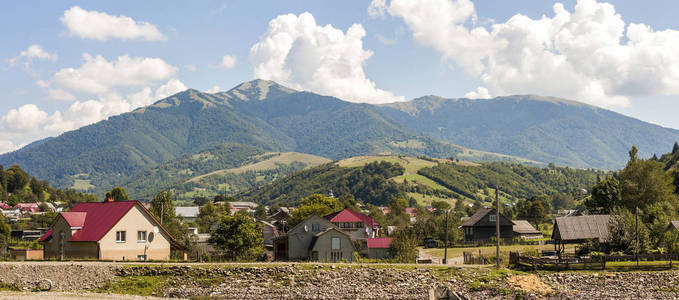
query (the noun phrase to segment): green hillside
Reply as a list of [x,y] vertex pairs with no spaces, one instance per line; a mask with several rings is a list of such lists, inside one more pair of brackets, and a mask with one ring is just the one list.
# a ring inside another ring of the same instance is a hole
[[[292,151],[336,159],[359,155],[390,154],[424,155],[438,157],[465,157],[470,160],[494,159],[516,161],[521,159],[491,153],[475,151],[419,134],[385,116],[376,106],[346,102],[339,99],[306,92],[297,92],[270,81],[257,80],[242,84],[227,92],[211,94],[188,90],[161,100],[151,105],[45,140],[11,153],[0,155],[0,164],[19,164],[38,178],[49,180],[59,187],[76,187],[100,194],[114,186],[129,184],[137,197],[145,197],[174,184],[174,179],[205,174],[214,171],[208,163],[205,169],[193,168],[190,174],[157,173],[168,166],[162,164],[195,154],[221,143],[235,143],[255,147],[266,152],[287,152]],[[159,176],[141,180],[146,183],[155,183],[142,187],[134,184],[149,174],[143,172],[151,172]],[[171,177],[168,183],[160,179]]]
[[379,106],[381,111],[391,118],[416,132],[471,148],[521,157],[537,161],[581,168],[617,169],[623,167],[627,159],[626,154],[633,144],[638,148],[641,157],[649,157],[654,153],[662,153],[667,146],[679,140],[679,130],[667,128],[644,122],[604,109],[568,100],[530,95],[498,97],[486,100],[449,99],[433,96],[422,97],[411,101],[388,104]]

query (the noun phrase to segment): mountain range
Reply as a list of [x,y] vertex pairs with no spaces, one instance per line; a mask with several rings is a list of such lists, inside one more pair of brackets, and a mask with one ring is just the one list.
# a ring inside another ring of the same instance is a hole
[[[175,176],[163,182],[162,187],[174,187],[191,181],[193,177],[226,169],[236,168],[272,158],[263,154],[295,152],[336,160],[361,155],[392,154],[452,158],[469,161],[500,160],[538,164],[554,163],[571,167],[613,169],[624,165],[627,151],[633,144],[638,147],[642,156],[660,152],[679,139],[679,131],[647,123],[603,109],[567,100],[534,96],[500,97],[488,100],[451,99],[429,96],[410,101],[383,105],[358,104],[327,96],[293,90],[270,81],[256,80],[243,83],[228,91],[210,94],[190,89],[141,108],[50,138],[33,143],[17,151],[0,155],[0,166],[18,164],[38,178],[48,180],[58,187],[74,187],[100,194],[114,186],[131,184],[137,178],[154,177],[148,182],[160,182],[167,174],[190,171],[190,176]],[[307,166],[287,164],[287,173]]]

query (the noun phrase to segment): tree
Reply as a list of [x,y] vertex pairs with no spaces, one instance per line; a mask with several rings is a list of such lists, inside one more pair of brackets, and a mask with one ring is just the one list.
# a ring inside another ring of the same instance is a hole
[[621,251],[630,254],[635,254],[637,249],[639,249],[639,253],[647,253],[650,243],[649,231],[639,219],[639,224],[638,228],[639,232],[639,243],[637,246],[637,241],[635,220],[635,216],[627,209],[620,207],[616,207],[611,212],[609,223],[610,241],[609,246],[611,251]]
[[293,227],[309,217],[315,214],[319,216],[324,216],[342,209],[342,206],[337,199],[318,194],[314,194],[301,200],[301,205],[293,211],[290,221],[288,223],[290,227]]
[[679,143],[677,142],[675,142],[673,146],[672,153],[673,154],[677,154],[675,153],[679,152]]
[[445,210],[447,210],[451,208],[450,204],[444,201],[432,201],[431,204],[432,208],[436,209],[435,210],[435,214],[444,214],[445,212]]
[[268,214],[267,215],[267,211],[264,205],[258,205],[255,210],[254,215],[257,219],[263,220],[267,218]]
[[226,205],[218,204],[214,204],[210,202],[201,207],[198,216],[197,221],[200,233],[207,233],[211,232],[213,226],[216,226],[220,219],[225,216],[230,214],[230,210]]
[[205,197],[197,196],[196,198],[195,196],[193,203],[198,206],[202,206],[206,204],[211,201],[209,199]]
[[5,221],[4,216],[0,215],[0,254],[0,258],[4,259],[4,254],[5,256],[6,252],[8,246],[11,229],[11,228]]
[[114,188],[105,194],[106,199],[112,199],[117,202],[120,201],[129,201],[129,198],[124,188],[120,187],[114,187]]
[[168,222],[172,222],[175,218],[176,220],[175,207],[173,201],[173,196],[171,191],[160,191],[151,201],[151,211],[159,220],[163,225]]
[[406,212],[406,208],[408,207],[408,203],[407,199],[399,197],[393,200],[390,205],[390,212],[387,217],[390,219],[392,224],[401,228],[406,226],[410,224],[410,216]]
[[630,150],[630,160],[624,169],[620,171],[620,175],[622,187],[622,203],[628,210],[632,210],[636,207],[643,209],[648,206],[658,203],[666,202],[670,203],[677,209],[677,197],[674,193],[673,177],[664,170],[662,163],[656,161],[640,159],[636,157],[636,146]]
[[545,210],[545,203],[548,202],[548,198],[543,195],[538,197],[533,197],[519,201],[516,206],[516,214],[519,219],[525,219],[536,225],[542,224],[548,217],[548,213],[546,208]]
[[224,258],[231,261],[238,260],[253,260],[261,256],[263,249],[262,247],[263,243],[262,230],[259,224],[255,223],[253,219],[246,214],[242,213],[237,213],[233,215],[223,216],[219,221],[216,229],[213,233],[208,242],[213,245],[219,250]]
[[418,255],[418,251],[417,247],[418,243],[418,239],[417,235],[415,231],[412,227],[406,227],[395,232],[392,238],[392,242],[390,246],[390,252],[393,256],[396,261],[404,263],[413,263],[416,259]]
[[585,206],[591,213],[598,214],[609,214],[612,208],[621,205],[622,201],[622,190],[619,181],[613,177],[609,177],[597,183],[592,189],[591,197],[590,197],[584,201]]
[[7,179],[7,192],[12,193],[16,193],[21,190],[28,184],[29,180],[29,175],[24,171],[17,165],[13,165],[5,171],[5,175]]

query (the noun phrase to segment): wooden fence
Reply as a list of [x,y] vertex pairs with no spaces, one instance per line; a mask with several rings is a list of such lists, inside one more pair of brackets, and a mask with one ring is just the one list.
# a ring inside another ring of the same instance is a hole
[[490,262],[486,257],[482,255],[480,251],[479,251],[478,255],[476,255],[470,252],[463,252],[464,260],[464,264],[489,264]]
[[540,257],[524,256],[517,252],[510,252],[510,265],[515,267],[536,270],[611,270],[618,271],[641,270],[662,270],[671,269],[673,265],[673,261],[677,259],[677,255],[663,254],[630,255],[618,256],[595,256],[589,257],[585,256],[579,257],[572,255],[563,255],[560,257]]

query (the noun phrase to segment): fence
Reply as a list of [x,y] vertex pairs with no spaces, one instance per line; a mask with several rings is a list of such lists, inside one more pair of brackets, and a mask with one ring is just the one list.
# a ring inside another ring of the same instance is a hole
[[480,249],[478,255],[474,255],[473,253],[469,252],[463,252],[464,260],[464,264],[489,264],[490,262],[486,257],[481,254]]
[[677,259],[677,255],[663,254],[658,254],[611,256],[606,255],[587,257],[588,256],[579,257],[572,255],[562,255],[559,257],[540,257],[524,256],[517,252],[510,252],[510,265],[520,268],[528,268],[534,270],[613,270],[617,271],[640,270],[662,270],[671,269],[673,265],[673,261]]

